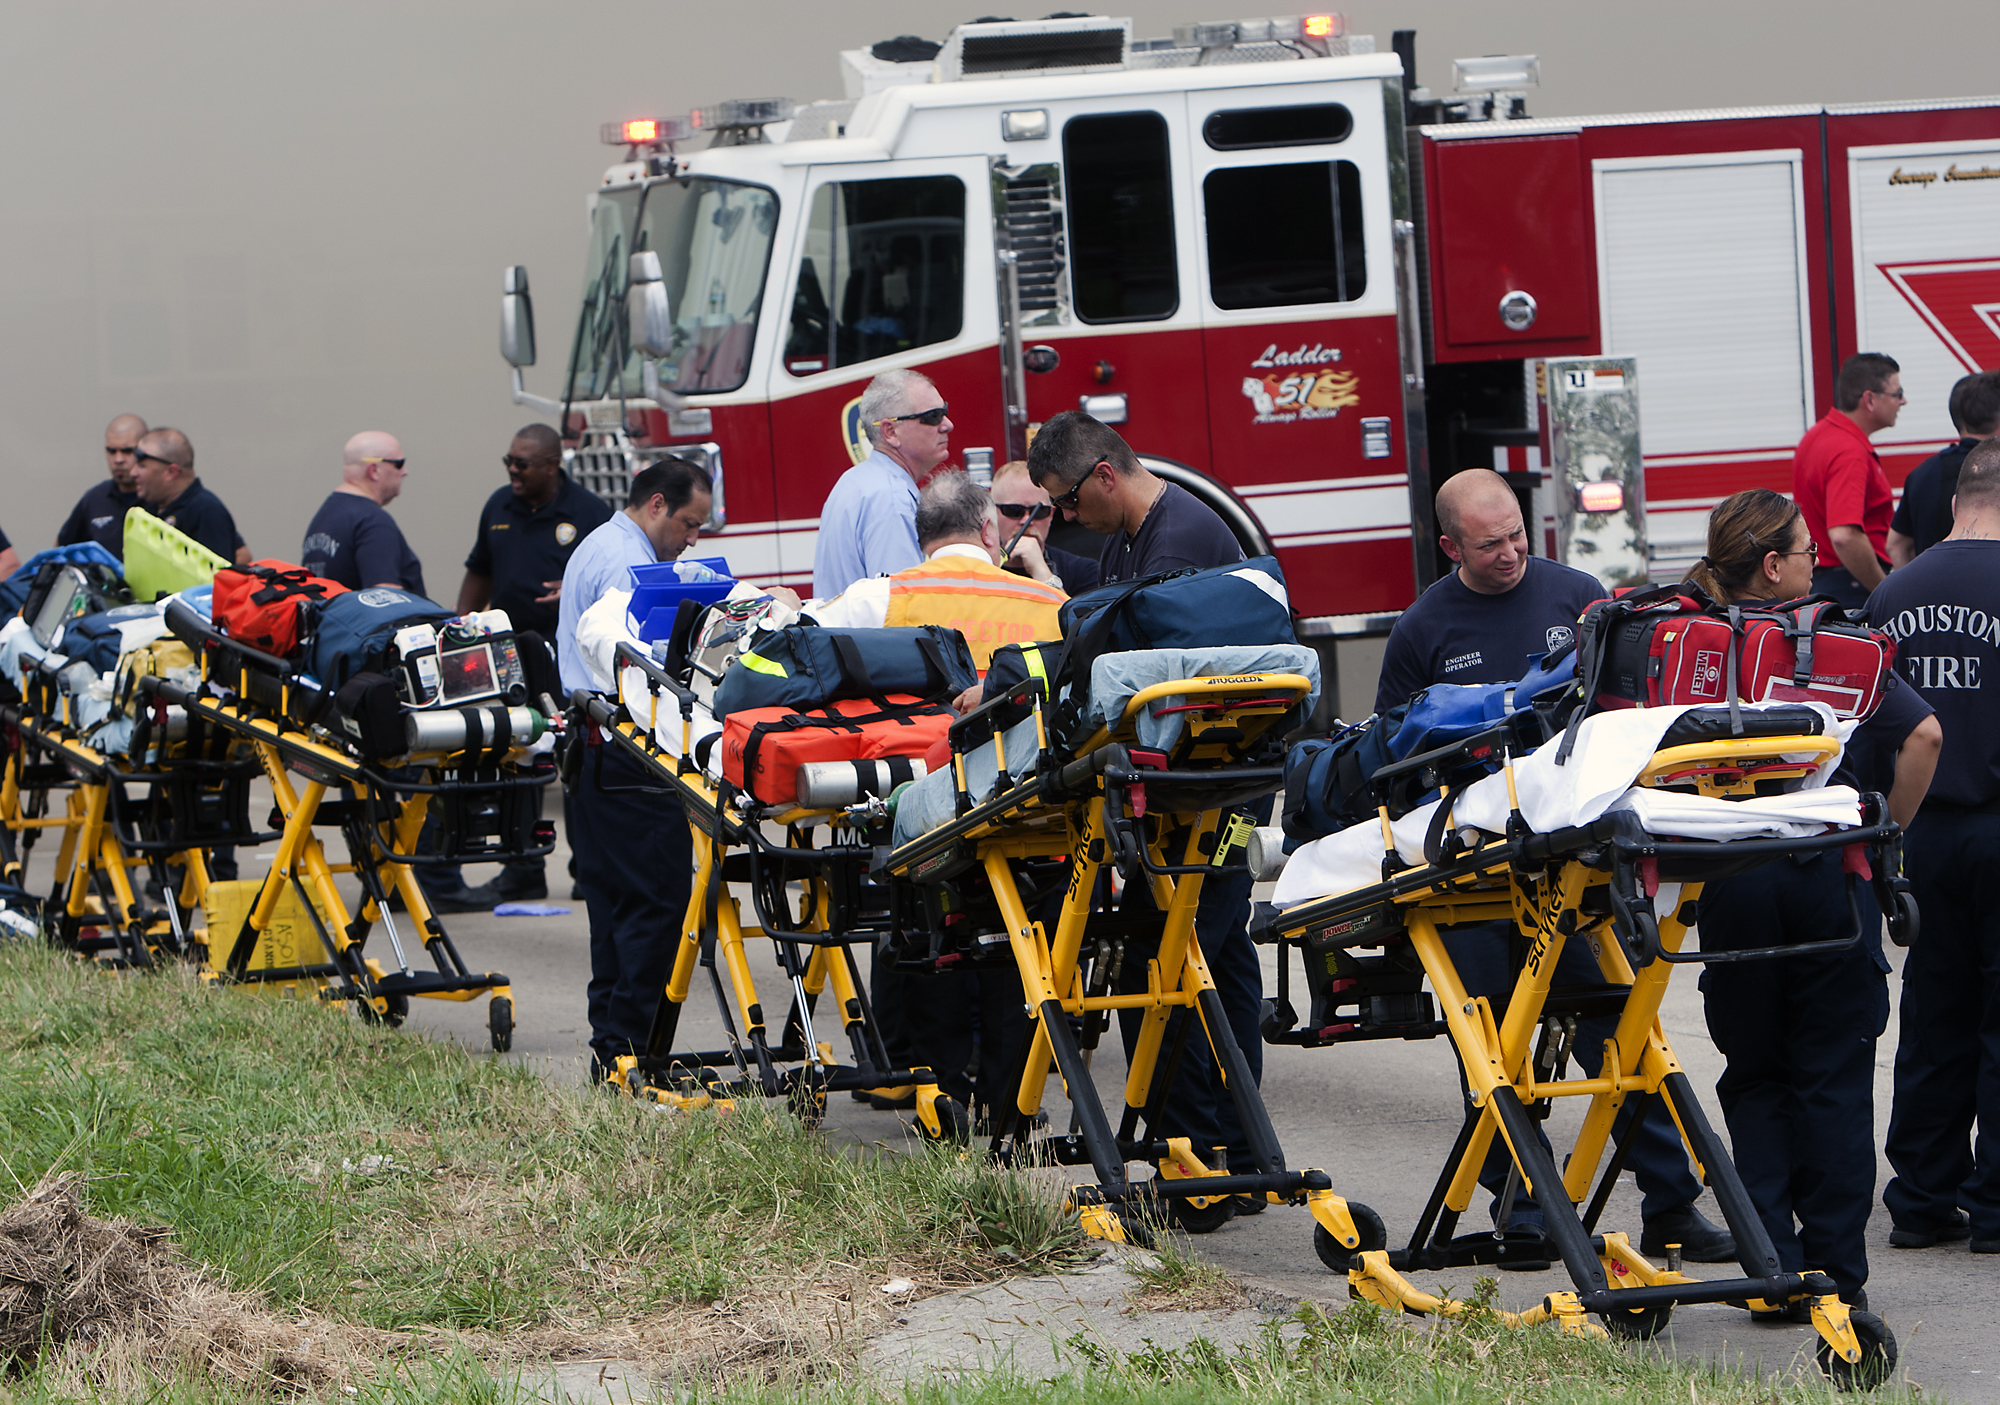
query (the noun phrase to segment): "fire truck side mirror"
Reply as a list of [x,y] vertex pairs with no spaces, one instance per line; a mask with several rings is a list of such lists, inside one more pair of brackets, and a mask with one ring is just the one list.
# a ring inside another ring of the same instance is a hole
[[532,366],[537,362],[532,308],[525,266],[511,266],[503,272],[503,296],[500,327],[500,347],[503,358],[509,365],[517,368]]
[[664,357],[673,350],[673,326],[668,296],[657,251],[646,250],[631,254],[628,265],[627,310],[630,346],[648,359]]

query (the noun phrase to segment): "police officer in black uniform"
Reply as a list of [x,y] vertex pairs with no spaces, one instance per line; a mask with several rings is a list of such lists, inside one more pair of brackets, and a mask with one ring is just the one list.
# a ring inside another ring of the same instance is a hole
[[[1402,703],[1414,692],[1434,684],[1508,683],[1520,679],[1540,655],[1572,642],[1576,621],[1587,605],[1607,593],[1593,576],[1529,554],[1519,503],[1505,480],[1491,470],[1473,469],[1452,476],[1439,490],[1436,501],[1442,549],[1459,567],[1435,583],[1399,618],[1387,644],[1376,703],[1378,713]],[[1678,1243],[1686,1260],[1724,1263],[1734,1259],[1734,1237],[1707,1219],[1694,1204],[1701,1192],[1670,1114],[1656,1101],[1636,1138],[1628,1162],[1642,1192],[1642,1253],[1663,1254],[1668,1244]],[[1464,924],[1442,932],[1444,944],[1469,994],[1494,998],[1507,994],[1515,983],[1510,961],[1513,923]],[[1494,1222],[1525,1233],[1543,1233],[1544,1219],[1524,1188],[1503,1203],[1514,1165],[1501,1138],[1496,1138],[1479,1180],[1493,1195]],[[1586,945],[1566,943],[1554,977],[1558,987],[1601,986],[1603,975]],[[1615,1019],[1580,1020],[1576,1058],[1594,1076]],[[1519,1269],[1546,1268],[1546,1260],[1523,1253],[1502,1266]]]
[[[1788,1273],[1817,1268],[1829,1274],[1849,1306],[1866,1307],[1865,1232],[1875,1193],[1873,1082],[1876,1041],[1887,1023],[1887,962],[1881,950],[1880,914],[1870,893],[1857,892],[1860,944],[1848,950],[1706,965],[1701,977],[1708,1027],[1728,1066],[1716,1085],[1737,1171]],[[1708,953],[1825,941],[1850,931],[1856,915],[1839,851],[1776,860],[1746,873],[1705,883],[1697,908],[1701,949]],[[1814,547],[1802,513],[1788,497],[1759,488],[1728,497],[1711,515],[1706,554],[1689,577],[1713,599],[1750,603],[1791,600],[1811,594]],[[1929,705],[1892,677],[1879,707],[1851,736],[1836,782],[1886,794],[1893,819],[1908,826],[1932,780],[1942,733]],[[1804,1321],[1803,1303],[1768,1317]]]
[[1954,526],[1950,536],[1889,577],[1869,598],[1870,619],[1898,640],[1897,666],[1904,679],[1935,709],[1943,728],[1943,750],[1930,791],[1905,843],[1905,863],[1923,925],[1905,963],[1887,1155],[1895,1173],[1882,1195],[1893,1221],[1892,1246],[1914,1249],[1969,1239],[1974,1253],[2000,1253],[2000,862],[2000,631],[2000,440],[1988,439],[1969,451],[1957,476]]
[[1892,563],[1899,568],[1950,534],[1953,524],[1952,506],[1959,472],[1967,453],[2000,430],[2000,374],[1985,372],[1962,377],[1953,387],[1948,400],[1950,417],[1961,438],[1919,464],[1906,479],[1887,537],[1887,549]]

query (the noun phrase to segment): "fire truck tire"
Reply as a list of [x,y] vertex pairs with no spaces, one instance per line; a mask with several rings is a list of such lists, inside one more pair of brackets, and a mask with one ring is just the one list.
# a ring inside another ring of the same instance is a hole
[[1172,460],[1141,454],[1140,462],[1151,472],[1191,493],[1217,513],[1230,528],[1246,557],[1273,553],[1273,544],[1259,521],[1246,505],[1219,482],[1200,470]]

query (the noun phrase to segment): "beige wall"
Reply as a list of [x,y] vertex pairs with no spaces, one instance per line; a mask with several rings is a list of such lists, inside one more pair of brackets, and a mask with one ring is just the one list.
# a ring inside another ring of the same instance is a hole
[[[950,16],[988,12],[993,0],[951,9],[929,0],[692,4],[676,0],[427,0],[419,4],[286,0],[16,0],[0,50],[0,475],[0,524],[24,549],[45,546],[79,491],[102,474],[100,426],[127,409],[190,433],[204,479],[230,504],[256,553],[295,556],[307,519],[337,475],[339,444],[356,428],[385,427],[404,438],[412,473],[396,511],[424,563],[432,593],[451,600],[480,499],[500,481],[499,455],[527,413],[510,405],[495,347],[499,270],[523,261],[533,276],[543,360],[529,387],[554,394],[581,275],[584,199],[612,152],[596,143],[599,122],[737,96],[838,97],[836,51],[907,31],[939,39]],[[1445,88],[1453,55],[1537,51],[1546,82],[1529,109],[1538,115],[1793,102],[1961,95],[2000,90],[1983,42],[1987,4],[1568,0],[1503,4],[1485,0],[1370,1],[1350,9],[1357,31],[1419,30],[1420,77]],[[1126,6],[1142,35],[1254,8],[1138,0]]]

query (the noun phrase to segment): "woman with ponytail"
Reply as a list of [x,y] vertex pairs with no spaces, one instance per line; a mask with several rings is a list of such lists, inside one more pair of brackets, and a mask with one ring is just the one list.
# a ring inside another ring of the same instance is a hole
[[[1701,977],[1708,1027],[1728,1066],[1716,1086],[1740,1176],[1788,1272],[1814,1267],[1830,1274],[1849,1306],[1866,1307],[1865,1228],[1874,1203],[1876,1154],[1872,1096],[1876,1041],[1887,1023],[1887,962],[1882,953],[1879,914],[1865,891],[1860,897],[1862,941],[1847,951],[1709,965]],[[1827,940],[1853,929],[1841,853],[1777,860],[1750,872],[1705,884],[1697,911],[1702,950],[1713,952]],[[1778,492],[1760,489],[1734,494],[1711,514],[1706,553],[1685,578],[1719,604],[1794,600],[1811,594],[1816,552],[1798,506]],[[1906,827],[1929,785],[1942,736],[1930,706],[1892,676],[1881,705],[1851,738],[1837,782],[1888,793],[1891,816]],[[1798,1306],[1770,1317],[1804,1321]]]

